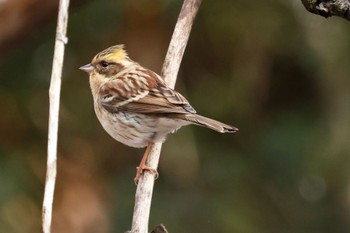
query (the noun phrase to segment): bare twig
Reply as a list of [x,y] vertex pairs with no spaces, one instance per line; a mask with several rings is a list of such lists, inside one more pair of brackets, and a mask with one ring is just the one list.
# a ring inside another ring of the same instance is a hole
[[350,20],[350,4],[349,0],[302,0],[302,2],[306,9],[311,12],[322,16],[326,18],[333,16],[337,16]]
[[67,28],[68,14],[69,0],[60,0],[56,32],[56,36],[52,70],[50,87],[49,92],[50,109],[49,110],[49,126],[48,139],[47,162],[47,170],[43,203],[42,222],[43,233],[51,233],[52,210],[57,169],[57,143],[59,110],[61,83],[61,78],[63,65],[65,44],[67,43],[67,39],[66,34]]
[[[202,0],[184,0],[181,11],[178,18],[163,66],[162,75],[172,89],[175,85],[178,72],[183,55],[185,50],[192,26],[195,17]],[[154,183],[155,175],[146,171],[140,179],[136,191],[134,212],[131,233],[147,233],[151,202]],[[162,143],[157,143],[155,144],[150,144],[150,154],[146,165],[156,169],[158,165]]]

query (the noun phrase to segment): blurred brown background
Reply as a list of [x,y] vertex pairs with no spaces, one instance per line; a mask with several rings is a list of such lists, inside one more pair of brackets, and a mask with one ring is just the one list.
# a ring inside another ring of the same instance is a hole
[[[325,19],[307,12],[299,1],[291,0],[220,1],[203,1],[191,35],[180,71],[176,88],[187,97],[199,113],[237,126],[240,130],[236,135],[224,135],[196,126],[186,127],[169,137],[163,148],[159,169],[160,175],[155,187],[150,223],[150,227],[163,222],[171,233],[179,232],[224,233],[230,232],[255,233],[339,233],[350,231],[350,93],[349,89],[350,39],[349,22],[339,18]],[[58,177],[54,207],[53,232],[97,233],[124,232],[130,228],[134,200],[135,186],[133,182],[135,170],[143,151],[125,146],[115,141],[106,134],[95,117],[87,76],[77,68],[89,62],[96,53],[114,44],[125,43],[131,58],[159,73],[182,2],[171,0],[114,1],[102,0],[73,1],[70,10],[68,33],[61,98],[58,156]],[[57,13],[57,1],[31,0],[1,0],[0,5],[0,215],[0,233],[33,233],[40,232],[42,202],[46,162],[48,95]]]

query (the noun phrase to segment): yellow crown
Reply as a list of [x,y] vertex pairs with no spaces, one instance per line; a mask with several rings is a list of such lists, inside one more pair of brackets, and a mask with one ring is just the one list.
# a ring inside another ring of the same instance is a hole
[[116,62],[124,60],[126,58],[128,58],[128,55],[125,49],[124,50],[125,46],[122,44],[118,45],[116,45],[108,48],[104,50],[96,55],[95,59],[101,59],[108,60]]

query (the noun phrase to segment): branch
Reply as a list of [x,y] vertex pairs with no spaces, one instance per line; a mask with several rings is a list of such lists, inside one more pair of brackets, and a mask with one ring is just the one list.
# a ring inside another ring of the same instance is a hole
[[67,39],[66,34],[67,28],[68,14],[69,0],[60,0],[56,32],[56,36],[52,70],[50,87],[49,90],[49,99],[50,103],[49,116],[48,144],[47,157],[47,169],[45,187],[43,204],[42,217],[43,225],[42,223],[43,233],[51,233],[52,212],[52,208],[54,195],[54,191],[57,171],[57,138],[58,132],[59,110],[61,83],[62,70],[63,66],[65,44],[67,43]]
[[158,225],[151,233],[167,233],[169,232],[165,229],[164,225],[160,224],[162,225]]
[[[181,62],[188,40],[194,19],[197,13],[202,0],[184,0],[173,34],[163,66],[162,75],[171,88],[174,88],[178,72]],[[155,175],[146,171],[141,177],[138,184],[135,196],[135,202],[131,233],[147,233],[151,202],[154,183]],[[150,144],[150,152],[147,163],[147,166],[157,169],[159,161],[162,143],[158,143],[154,144]],[[166,232],[165,228],[163,232]]]
[[320,15],[326,18],[333,16],[337,16],[350,20],[350,4],[349,0],[302,0],[302,2],[305,8],[312,13]]

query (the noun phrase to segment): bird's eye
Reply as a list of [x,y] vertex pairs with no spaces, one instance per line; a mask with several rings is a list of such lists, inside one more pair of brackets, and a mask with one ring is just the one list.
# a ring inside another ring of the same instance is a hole
[[100,64],[101,66],[105,68],[109,66],[109,63],[105,61],[101,61]]

